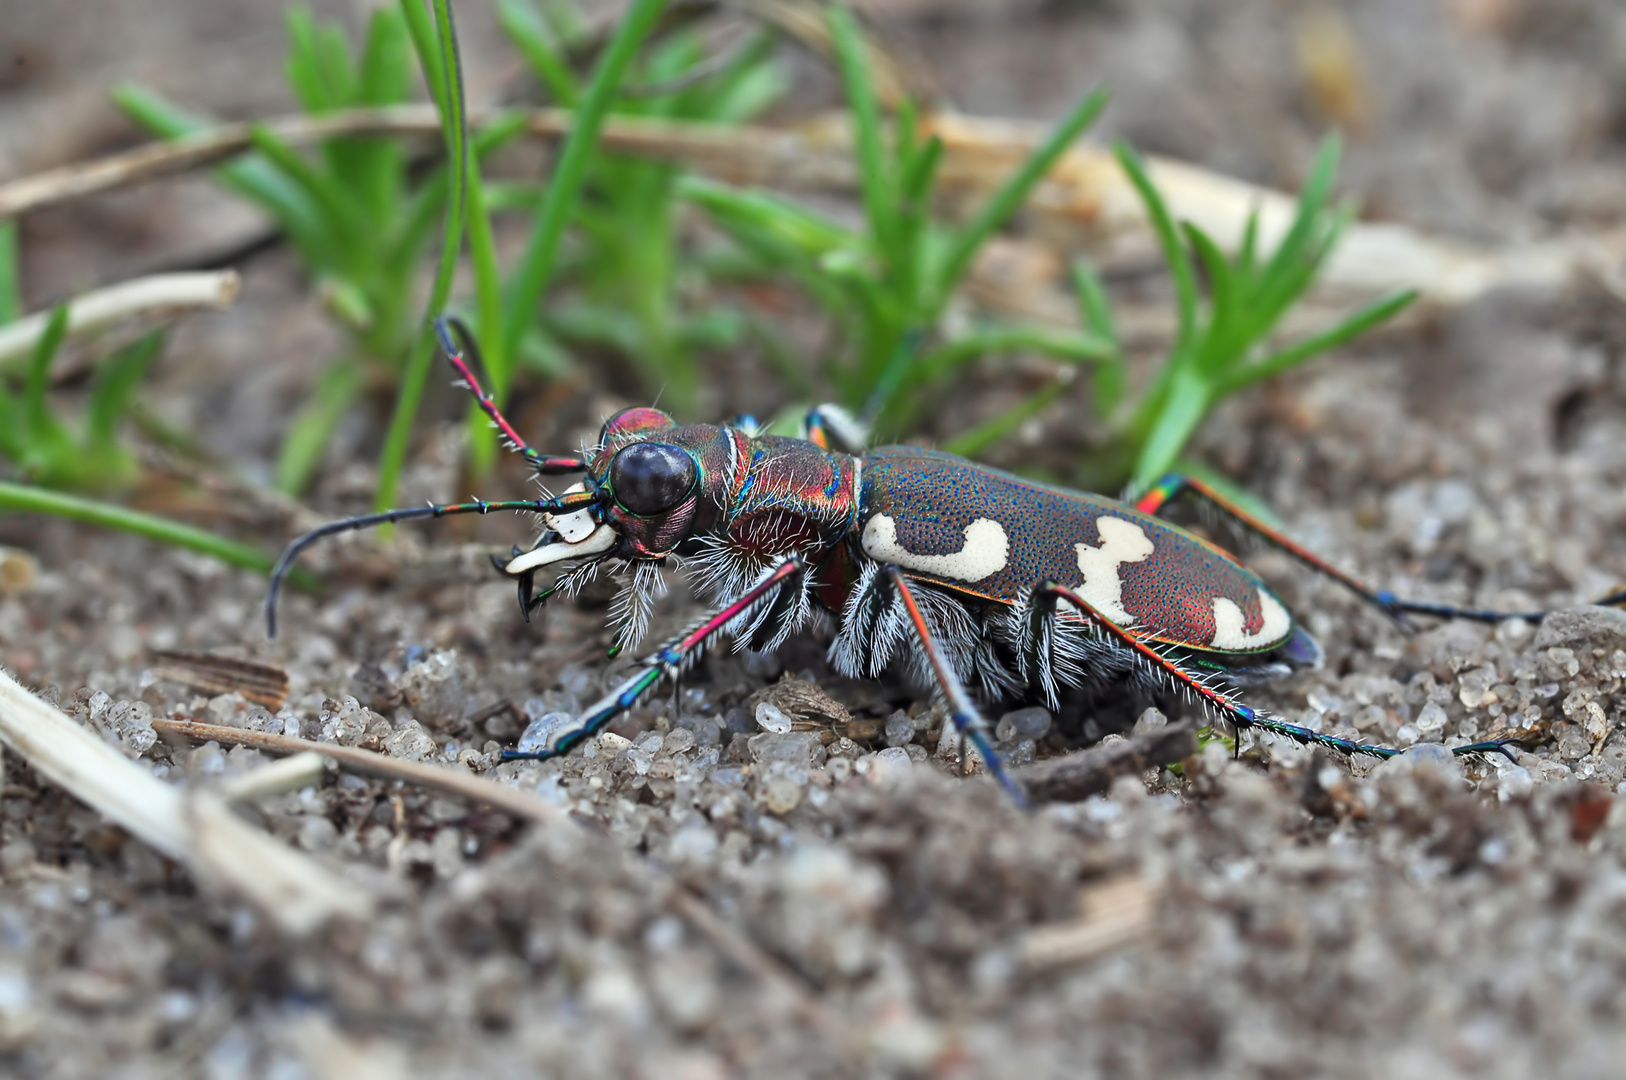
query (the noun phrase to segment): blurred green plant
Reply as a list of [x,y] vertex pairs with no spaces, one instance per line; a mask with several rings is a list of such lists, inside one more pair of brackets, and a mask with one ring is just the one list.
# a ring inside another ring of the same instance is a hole
[[[136,387],[161,349],[162,334],[151,332],[96,365],[84,420],[77,431],[61,418],[47,399],[51,367],[67,334],[69,310],[61,305],[53,311],[21,375],[21,384],[0,375],[0,454],[20,481],[0,480],[0,511],[43,513],[130,532],[213,556],[233,565],[269,572],[274,560],[267,554],[193,527],[111,503],[49,488],[110,492],[130,487],[139,477],[138,459],[119,439],[133,406]],[[0,326],[13,322],[23,316],[15,222],[0,223]]]
[[[903,429],[924,389],[946,385],[973,359],[993,353],[1026,349],[1087,366],[1115,362],[1117,345],[1093,329],[1069,330],[1022,324],[985,324],[949,342],[926,341],[982,247],[1017,211],[1040,180],[1104,107],[1107,94],[1098,90],[1082,100],[964,227],[954,228],[933,218],[933,191],[944,143],[935,135],[921,139],[915,107],[906,101],[897,111],[890,133],[884,131],[880,107],[866,66],[864,45],[852,14],[843,6],[832,6],[829,21],[851,120],[864,214],[863,229],[855,229],[779,195],[696,178],[680,180],[679,192],[699,206],[769,273],[788,275],[801,284],[840,327],[846,344],[825,372],[842,400],[883,431]],[[1031,402],[1024,402],[990,430],[1001,432],[1032,413]]]
[[[1416,299],[1416,290],[1403,290],[1382,297],[1320,332],[1287,345],[1271,343],[1284,317],[1303,298],[1354,214],[1348,205],[1333,205],[1332,195],[1340,154],[1340,141],[1331,136],[1323,142],[1298,200],[1295,218],[1272,253],[1260,252],[1258,211],[1250,215],[1237,254],[1228,258],[1214,239],[1193,222],[1176,223],[1138,155],[1126,143],[1116,146],[1116,156],[1142,199],[1174,281],[1177,321],[1176,340],[1146,388],[1134,401],[1123,401],[1124,372],[1107,367],[1097,372],[1095,405],[1111,436],[1084,469],[1096,485],[1128,482],[1132,492],[1143,491],[1176,465],[1187,442],[1210,410],[1227,396],[1286,371],[1387,321]],[[1084,323],[1105,338],[1117,339],[1101,284],[1087,263],[1075,264],[1075,279]],[[1206,297],[1199,290],[1199,268],[1207,286]]]
[[[543,327],[562,342],[611,350],[636,366],[648,387],[679,412],[691,406],[700,379],[696,351],[734,344],[742,327],[736,313],[720,306],[691,314],[684,310],[681,295],[698,290],[684,288],[676,195],[678,166],[600,151],[593,156],[585,190],[574,216],[579,242],[563,267],[580,294],[548,305],[543,314]],[[774,55],[777,39],[771,31],[760,31],[718,60],[707,60],[701,35],[680,29],[669,34],[632,71],[610,110],[614,115],[726,125],[748,122],[782,95],[787,83]],[[580,18],[571,6],[555,3],[542,13],[527,0],[498,0],[499,20],[557,106],[574,109],[584,96],[569,61],[575,35],[580,33]]]
[[[396,382],[417,328],[412,309],[414,281],[445,200],[446,182],[443,172],[415,185],[409,181],[407,156],[399,138],[347,137],[324,140],[313,160],[262,126],[252,136],[256,151],[217,170],[221,184],[263,209],[296,249],[333,314],[351,334],[351,348],[327,368],[284,437],[276,472],[277,487],[296,494],[307,485],[342,417],[366,387]],[[360,53],[353,58],[342,29],[317,22],[307,10],[289,12],[286,76],[303,109],[313,116],[348,108],[398,105],[409,101],[412,70],[411,49],[402,12],[384,7],[374,11]],[[179,107],[146,87],[129,84],[115,88],[112,99],[136,122],[161,138],[178,138],[215,127],[215,121]]]
[[[1340,146],[1334,138],[1324,142],[1298,201],[1297,215],[1273,252],[1259,251],[1257,214],[1251,216],[1238,254],[1230,259],[1205,232],[1189,221],[1177,227],[1140,159],[1126,144],[1117,146],[1117,157],[1141,197],[1174,280],[1178,325],[1176,341],[1143,391],[1130,400],[1128,364],[1105,290],[1087,260],[1073,268],[1082,330],[1022,324],[985,324],[949,341],[933,338],[950,299],[988,238],[1011,218],[1040,180],[1099,113],[1106,99],[1100,90],[1083,99],[966,225],[957,229],[935,221],[930,210],[942,141],[918,138],[915,108],[905,101],[886,130],[863,61],[862,42],[850,12],[835,5],[829,15],[852,123],[866,228],[858,231],[780,195],[697,179],[682,179],[679,192],[700,206],[768,273],[794,278],[843,330],[846,345],[825,371],[840,397],[884,433],[902,432],[921,403],[959,377],[966,364],[982,356],[1018,351],[1044,354],[1087,370],[1101,434],[1100,449],[1080,466],[1081,481],[1097,490],[1143,489],[1172,467],[1203,418],[1222,398],[1334,348],[1392,317],[1415,297],[1411,290],[1386,296],[1320,333],[1287,346],[1268,347],[1283,318],[1306,293],[1352,214],[1331,202]],[[978,453],[1060,398],[1067,380],[1058,378],[1003,414],[947,444],[959,453]]]
[[68,324],[67,306],[56,308],[31,355],[20,388],[0,379],[0,456],[8,460],[21,478],[47,487],[88,491],[115,491],[129,486],[139,474],[136,458],[120,441],[120,433],[132,405],[136,386],[160,351],[162,334],[151,332],[97,364],[83,422],[77,431],[59,416],[48,401],[51,366],[65,337]]

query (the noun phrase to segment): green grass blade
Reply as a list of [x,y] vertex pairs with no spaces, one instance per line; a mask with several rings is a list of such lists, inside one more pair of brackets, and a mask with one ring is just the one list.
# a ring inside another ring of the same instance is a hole
[[779,241],[792,245],[807,258],[816,259],[834,251],[852,251],[858,246],[858,238],[839,223],[769,192],[743,189],[697,177],[685,176],[676,181],[675,190],[678,196],[699,204],[721,223],[747,226]]
[[1283,349],[1259,361],[1229,373],[1218,384],[1218,394],[1224,395],[1291,369],[1309,358],[1347,342],[1395,316],[1418,297],[1417,290],[1404,290],[1380,299],[1329,329]]
[[1189,374],[1183,374],[1172,382],[1165,402],[1148,437],[1141,447],[1132,473],[1130,498],[1145,490],[1168,471],[1203,418],[1213,400],[1204,381]]
[[836,3],[829,8],[828,21],[853,127],[854,146],[858,167],[862,198],[872,236],[882,252],[891,251],[894,234],[896,206],[881,135],[879,107],[869,75],[867,53],[853,14],[844,4]]
[[1018,351],[1035,352],[1073,363],[1089,365],[1114,363],[1120,356],[1117,345],[1109,339],[1088,331],[1072,331],[1033,325],[1015,325],[977,331],[939,346],[918,360],[906,385],[917,385],[934,382],[951,374],[969,361],[985,355]]
[[323,374],[310,398],[299,408],[282,440],[275,478],[276,489],[295,497],[304,491],[322,460],[335,430],[364,385],[364,373],[360,364],[352,359],[334,364]]
[[1057,378],[999,416],[944,443],[944,450],[957,455],[974,457],[991,445],[1003,439],[1041,412],[1060,397],[1072,382],[1071,378]]
[[445,95],[446,76],[439,47],[435,19],[422,0],[399,0],[398,8],[402,14],[428,90],[439,114],[444,118],[448,110]]
[[970,224],[959,234],[937,274],[933,316],[946,302],[970,266],[977,253],[992,234],[1004,225],[1026,200],[1032,191],[1079,136],[1096,118],[1107,103],[1108,95],[1104,89],[1097,89],[1083,98],[1057,126],[1046,141],[1031,154],[1018,171],[991,196]]
[[1102,338],[1118,345],[1120,340],[1112,310],[1102,282],[1092,263],[1088,259],[1080,257],[1071,265],[1072,276],[1083,325]]
[[545,22],[527,0],[499,0],[497,7],[498,20],[501,27],[528,62],[557,105],[573,109],[580,99],[575,77]]
[[98,365],[94,389],[87,407],[85,432],[87,444],[93,447],[110,447],[116,445],[119,428],[131,408],[137,386],[159,354],[163,340],[162,332],[155,331],[147,334]]
[[1118,349],[1118,359],[1114,363],[1098,365],[1092,373],[1092,396],[1097,417],[1104,420],[1111,416],[1123,399],[1128,390],[1128,372],[1122,356],[1122,343],[1104,286],[1092,263],[1083,257],[1072,263],[1072,276],[1083,326]]
[[1115,154],[1121,166],[1140,196],[1173,278],[1177,303],[1178,329],[1177,344],[1189,342],[1195,329],[1198,297],[1194,270],[1161,194],[1152,183],[1139,156],[1127,143],[1120,141],[1115,147]]
[[1317,246],[1317,233],[1324,228],[1324,213],[1331,195],[1341,154],[1341,143],[1336,135],[1330,135],[1321,143],[1309,177],[1299,195],[1294,221],[1264,268],[1258,284],[1258,291],[1263,294],[1295,292],[1287,281],[1301,271],[1303,264],[1311,258]]
[[252,143],[273,165],[303,190],[325,215],[324,226],[335,233],[342,243],[348,240],[353,242],[364,230],[361,226],[361,216],[350,195],[333,178],[320,170],[270,130],[256,124],[249,133]]
[[598,63],[559,156],[548,189],[525,250],[511,280],[504,305],[502,347],[505,354],[513,356],[547,289],[560,242],[595,155],[599,133],[623,75],[664,9],[666,0],[634,0]]
[[434,354],[435,338],[430,324],[447,305],[461,250],[467,179],[469,173],[467,123],[460,62],[450,0],[433,0],[436,38],[443,82],[438,97],[448,106],[441,114],[449,172],[449,196],[446,206],[443,246],[424,321],[420,328],[400,384],[397,399],[381,457],[375,505],[380,512],[392,506],[411,437],[411,432]]
[[[315,266],[331,266],[331,246],[325,237],[323,220],[315,205],[300,189],[258,155],[243,157],[221,168],[216,172],[224,184],[271,215]],[[121,84],[111,92],[112,101],[137,124],[156,136],[171,139],[202,132],[213,126],[213,121],[181,109],[153,91],[135,84]]]
[[[215,557],[230,565],[268,573],[274,564],[275,556],[181,523],[112,504],[19,484],[0,482],[0,510],[22,513],[40,513],[131,533]],[[312,579],[305,573],[302,584],[309,585]]]
[[20,273],[20,255],[15,221],[0,222],[0,326],[12,322],[22,317],[24,313]]
[[323,73],[316,42],[317,29],[313,15],[306,9],[295,9],[288,12],[286,22],[289,49],[284,68],[284,74],[302,108],[307,112],[318,113],[339,107],[339,103],[334,100]]
[[50,367],[66,335],[69,318],[69,307],[64,304],[53,309],[45,330],[32,353],[26,373],[22,400],[24,425],[27,430],[41,436],[57,427],[57,423],[50,411],[46,397],[49,384]]

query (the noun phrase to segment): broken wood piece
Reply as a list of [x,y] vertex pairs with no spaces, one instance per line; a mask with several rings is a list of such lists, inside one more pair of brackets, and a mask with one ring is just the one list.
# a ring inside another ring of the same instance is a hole
[[[89,292],[69,302],[67,337],[68,342],[96,333],[119,321],[136,317],[164,318],[190,310],[224,308],[235,302],[241,282],[235,270],[160,274],[139,278]],[[41,311],[0,327],[0,364],[29,354],[43,337],[52,313]]]
[[1101,745],[1043,761],[1013,771],[1012,775],[1034,801],[1076,801],[1106,792],[1117,777],[1137,774],[1148,768],[1181,761],[1198,751],[1194,725],[1188,720],[1175,722],[1141,735],[1108,745]]
[[365,919],[372,913],[371,897],[307,856],[237,818],[217,795],[207,792],[186,793],[159,780],[86,729],[28,692],[8,675],[0,671],[0,742],[28,762],[36,771],[158,851],[187,867],[204,886],[220,888],[248,901],[290,935],[303,936],[318,931],[335,918]]
[[156,662],[152,670],[155,676],[213,696],[234,693],[274,711],[282,708],[289,691],[289,676],[285,670],[276,666],[238,658],[205,653],[171,650],[157,650],[152,654]]

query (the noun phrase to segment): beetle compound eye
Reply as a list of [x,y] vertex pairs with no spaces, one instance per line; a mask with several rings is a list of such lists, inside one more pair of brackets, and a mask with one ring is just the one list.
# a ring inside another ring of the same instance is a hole
[[698,477],[698,466],[690,455],[678,447],[657,443],[638,443],[627,447],[616,455],[610,471],[611,486],[617,502],[627,511],[640,516],[654,516],[673,509],[686,498],[695,487]]

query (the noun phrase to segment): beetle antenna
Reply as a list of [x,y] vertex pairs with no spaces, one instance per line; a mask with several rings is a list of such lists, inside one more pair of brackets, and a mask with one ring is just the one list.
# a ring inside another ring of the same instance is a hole
[[494,400],[486,394],[468,362],[464,358],[453,336],[454,330],[476,366],[484,369],[476,338],[466,324],[457,316],[442,316],[435,321],[436,331],[448,360],[457,371],[479,407],[502,433],[507,447],[519,453],[539,475],[559,475],[585,471],[588,463],[576,457],[556,457],[545,455],[529,446],[502,413]]
[[266,603],[268,637],[276,637],[276,606],[284,577],[302,552],[317,541],[329,536],[409,520],[432,519],[462,514],[485,514],[496,511],[509,512],[530,512],[560,515],[585,509],[595,502],[595,496],[587,492],[577,492],[551,499],[487,501],[477,499],[470,503],[428,505],[423,507],[398,509],[334,521],[303,534],[288,545],[272,571]]

